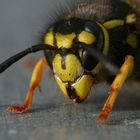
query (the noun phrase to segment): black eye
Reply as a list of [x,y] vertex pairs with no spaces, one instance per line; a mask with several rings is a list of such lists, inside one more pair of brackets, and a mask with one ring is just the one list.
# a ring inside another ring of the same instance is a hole
[[97,65],[98,61],[94,58],[93,59],[93,55],[92,57],[88,52],[89,51],[84,50],[82,54],[81,59],[83,66],[86,70],[90,71]]

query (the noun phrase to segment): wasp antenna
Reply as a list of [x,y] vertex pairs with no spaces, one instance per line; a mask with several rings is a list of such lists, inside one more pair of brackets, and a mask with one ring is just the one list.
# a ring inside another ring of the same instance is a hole
[[109,60],[108,60],[106,56],[105,56],[95,48],[91,45],[83,44],[85,43],[80,43],[79,46],[80,48],[84,48],[86,50],[96,59],[100,61],[103,65],[111,74],[115,75],[119,72],[119,68],[115,65]]
[[55,48],[50,45],[44,44],[40,44],[38,45],[33,46],[29,48],[28,48],[25,50],[9,58],[2,63],[0,65],[0,73],[4,72],[4,71],[14,63],[19,60],[23,57],[30,53],[32,53],[43,50],[54,50]]

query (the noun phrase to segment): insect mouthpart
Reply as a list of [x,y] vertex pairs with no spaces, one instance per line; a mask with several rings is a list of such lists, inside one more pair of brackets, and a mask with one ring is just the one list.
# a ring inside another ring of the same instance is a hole
[[73,102],[78,103],[82,102],[80,99],[80,98],[77,94],[75,89],[69,81],[66,85],[67,94],[70,99],[72,99]]

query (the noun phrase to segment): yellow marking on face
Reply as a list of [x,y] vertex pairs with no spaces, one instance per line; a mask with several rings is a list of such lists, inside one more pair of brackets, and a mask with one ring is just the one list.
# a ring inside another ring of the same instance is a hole
[[44,43],[50,45],[54,46],[54,39],[53,32],[50,32],[46,33],[46,34],[44,38]]
[[[93,84],[93,78],[89,75],[83,75],[80,80],[73,84],[72,85],[73,88],[75,89],[76,93],[79,97],[81,101],[85,100],[89,94]],[[64,83],[56,76],[55,75],[55,79],[61,90],[65,96],[68,96],[66,88],[66,83]]]
[[91,44],[95,42],[96,40],[95,34],[94,36],[92,33],[84,31],[83,31],[79,34],[78,39],[78,41],[81,42],[88,44]]
[[137,37],[134,33],[130,33],[127,38],[126,40],[128,44],[132,47],[137,48],[138,46],[138,42]]
[[73,85],[72,85],[75,89],[77,94],[80,98],[80,100],[85,100],[89,94],[92,86],[93,84],[93,80],[92,76],[88,75],[83,75],[81,79]]
[[77,36],[75,35],[77,34],[73,33],[65,35],[58,33],[56,33],[55,36],[57,44],[57,47],[60,48],[62,47],[67,48],[71,48],[73,43],[73,39]]
[[[83,67],[82,67],[80,62],[74,54],[69,54],[64,57],[66,58],[61,58],[63,57],[59,54],[58,54],[54,57],[53,64],[53,68],[55,75],[56,75],[63,81],[75,81],[77,78],[78,77],[82,75],[84,71]],[[63,69],[62,66],[62,62],[63,60],[61,59],[64,59],[65,67],[67,68]]]

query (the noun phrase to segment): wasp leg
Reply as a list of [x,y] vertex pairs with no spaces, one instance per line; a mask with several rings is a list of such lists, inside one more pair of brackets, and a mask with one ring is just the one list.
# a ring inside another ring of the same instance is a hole
[[44,65],[48,64],[47,63],[45,58],[41,58],[43,59],[40,59],[36,65],[34,70],[32,76],[30,83],[29,89],[28,91],[24,102],[23,105],[19,106],[13,105],[8,107],[8,111],[9,110],[16,113],[22,113],[26,111],[32,103],[33,97],[34,92],[37,87],[39,87],[39,82],[40,84],[41,78],[43,73]]
[[115,102],[116,98],[118,94],[118,93],[122,87],[125,81],[131,73],[133,70],[134,63],[134,59],[133,56],[129,55],[127,55],[125,59],[125,61],[121,67],[119,72],[116,76],[111,86],[111,89],[109,93],[109,96],[106,101],[99,116],[98,121],[99,122],[103,122],[107,120],[112,109]]

